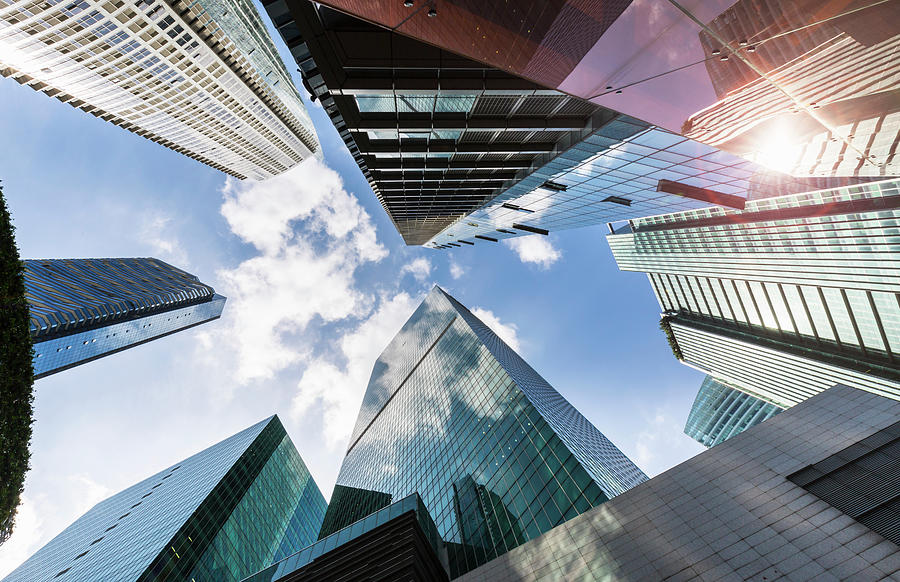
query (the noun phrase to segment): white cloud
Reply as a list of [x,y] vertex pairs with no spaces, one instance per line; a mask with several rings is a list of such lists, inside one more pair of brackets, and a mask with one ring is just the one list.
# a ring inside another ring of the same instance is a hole
[[46,504],[46,497],[36,499],[23,494],[15,519],[13,534],[0,548],[0,577],[4,577],[37,550],[45,539],[44,532],[44,514],[39,507]]
[[685,411],[681,408],[676,408],[672,403],[666,402],[661,406],[657,406],[652,412],[643,413],[645,428],[638,433],[635,442],[635,453],[632,460],[651,477],[696,454],[704,449],[701,445],[683,434]]
[[186,269],[189,265],[188,255],[172,227],[173,218],[166,214],[155,211],[147,211],[143,213],[144,218],[138,233],[138,241],[151,249],[152,256],[170,263],[179,268]]
[[459,264],[451,259],[449,266],[449,271],[452,278],[456,280],[462,277],[465,273],[464,267]]
[[429,260],[423,257],[420,257],[415,259],[411,262],[403,266],[401,270],[401,275],[407,273],[412,274],[415,279],[420,282],[424,282],[430,274],[432,266]]
[[421,297],[414,297],[402,292],[392,297],[382,297],[379,308],[338,341],[340,356],[345,362],[336,363],[335,358],[323,356],[311,361],[305,370],[297,387],[298,391],[292,403],[291,413],[294,420],[300,419],[319,406],[322,414],[324,435],[327,445],[332,448],[348,439],[352,430],[369,377],[376,359],[396,334],[421,301]]
[[491,311],[477,307],[470,310],[472,313],[484,323],[506,343],[511,348],[516,352],[520,352],[520,343],[517,334],[518,328],[514,323],[506,324],[502,323],[496,315]]
[[666,418],[661,410],[657,410],[655,416],[649,420],[649,426],[640,432],[638,435],[636,444],[637,454],[634,462],[642,467],[648,466],[656,457],[655,451],[657,450],[660,443],[660,438],[666,434],[667,423]]
[[23,495],[15,520],[13,535],[0,548],[0,578],[4,577],[17,567],[48,541],[94,505],[112,494],[112,490],[96,482],[84,474],[77,474],[58,481],[61,487],[52,497],[46,494],[39,494],[35,496]]
[[69,485],[73,490],[79,492],[78,496],[72,499],[76,499],[73,510],[76,514],[80,516],[97,503],[113,494],[113,490],[100,483],[95,482],[87,474],[78,474],[68,476]]
[[[317,440],[330,450],[349,437],[375,360],[422,299],[401,291],[397,276],[378,292],[364,292],[354,276],[359,267],[382,260],[388,252],[378,243],[374,225],[355,197],[345,191],[338,175],[318,161],[309,160],[293,170],[263,182],[227,182],[224,191],[225,201],[220,210],[235,234],[256,248],[259,254],[242,262],[235,268],[218,271],[221,289],[228,299],[220,329],[203,329],[198,345],[208,364],[220,363],[222,349],[234,351],[235,379],[240,383],[272,378],[290,366],[298,366],[300,380],[291,383],[289,416],[292,424],[318,427]],[[400,267],[400,274],[409,274],[420,284],[428,279],[433,268],[429,259],[421,256]]]
[[227,180],[224,190],[226,200],[221,209],[233,232],[256,247],[266,255],[276,255],[290,246],[297,246],[307,242],[309,238],[297,236],[294,226],[300,221],[306,221],[304,234],[324,234],[355,251],[360,253],[362,260],[380,260],[387,253],[376,241],[375,229],[368,215],[354,196],[347,193],[338,174],[317,160],[310,159],[291,170],[262,182]]
[[311,321],[317,317],[326,323],[365,316],[371,308],[372,298],[357,288],[354,276],[357,268],[364,264],[379,261],[387,255],[386,249],[377,242],[375,227],[357,199],[345,191],[338,174],[313,158],[283,174],[262,182],[228,180],[224,190],[225,200],[221,211],[234,233],[261,253],[234,268],[217,271],[222,291],[228,298],[222,325],[214,332],[216,349],[230,346],[236,353],[236,377],[239,382],[272,377],[275,373],[308,357],[307,346],[316,342],[287,341],[289,337],[304,332]]
[[534,263],[546,270],[561,257],[561,252],[555,248],[545,235],[531,235],[506,239],[502,242],[508,247],[514,250],[517,254],[522,262],[529,263]]

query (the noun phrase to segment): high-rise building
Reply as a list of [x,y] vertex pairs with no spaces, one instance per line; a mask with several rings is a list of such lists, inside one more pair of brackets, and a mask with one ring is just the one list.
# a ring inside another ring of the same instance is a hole
[[154,258],[111,258],[107,259],[50,259],[25,261],[26,296],[30,313],[30,328],[34,349],[33,365],[35,378],[40,378],[218,318],[222,312],[226,299],[192,275]]
[[[896,58],[900,40],[900,8],[896,2],[823,2],[816,0],[727,0],[720,2],[596,2],[509,0],[499,9],[492,3],[412,2],[325,0],[321,3],[407,36],[558,91],[580,98],[796,176],[897,176],[900,170],[893,146],[900,130],[900,107],[895,93],[900,85],[900,64]],[[285,0],[293,7],[302,0]]]
[[635,582],[672,580],[749,581],[793,580],[894,581],[900,577],[900,520],[897,483],[900,477],[900,402],[838,385],[682,463],[602,505],[458,578],[458,582],[555,582],[561,580],[609,580]]
[[[764,171],[761,166],[625,114],[614,104],[597,105],[523,78],[518,68],[460,57],[455,35],[411,39],[405,25],[384,28],[308,0],[271,0],[263,3],[301,69],[307,90],[322,103],[366,178],[406,242],[440,249],[498,242],[507,238],[721,204],[741,209],[751,187],[750,178]],[[424,11],[380,2],[364,3],[324,2],[373,22],[405,10],[413,21],[425,17],[432,33],[446,32],[448,23],[470,25],[451,5],[437,7],[438,17],[428,19]],[[553,21],[542,22],[565,1],[518,14],[512,5],[504,5],[515,22],[542,15],[534,26],[543,30]],[[780,176],[776,191],[796,191],[790,176]],[[483,26],[485,36],[498,28],[486,18],[484,23],[473,14],[472,26]],[[561,48],[575,38],[569,30],[557,40]],[[587,37],[599,32],[598,19],[583,31]],[[521,57],[529,53],[526,46],[516,45],[513,52]],[[612,22],[614,10],[607,10],[602,22]],[[578,52],[576,47],[566,47],[565,56]],[[548,59],[564,57],[544,51]]]
[[720,382],[710,376],[706,376],[702,383],[689,414],[684,429],[685,433],[707,447],[714,446],[770,418],[784,409]]
[[153,0],[46,2],[31,0],[10,0],[0,5],[0,74],[13,79],[238,178],[263,179],[280,173],[319,151],[313,126],[287,71],[250,0],[202,0],[195,2]]
[[157,581],[236,582],[314,542],[327,504],[277,416],[273,416],[100,502],[44,546],[8,576],[3,582],[38,582]]
[[526,169],[539,154],[552,151],[557,140],[569,132],[582,129],[598,108],[509,74],[372,25],[352,16],[306,1],[288,3],[276,0],[263,4],[300,67],[307,90],[319,99],[379,200],[407,244],[420,245],[494,195],[494,191]]
[[326,537],[362,519],[376,508],[418,492],[447,548],[450,578],[458,575],[645,481],[648,477],[478,318],[436,286],[376,361],[342,467],[320,537]]
[[[844,386],[836,386],[598,506],[454,579],[460,582],[555,582],[559,580],[613,580],[625,582],[664,580],[895,580],[900,574],[900,515],[897,511],[897,481],[900,476],[900,406],[898,402]],[[243,582],[301,582],[336,579],[350,571],[359,579],[379,578],[425,582],[448,580],[442,568],[447,551],[419,495],[411,494],[257,573]]]
[[838,382],[900,399],[900,266],[897,227],[900,222],[900,181],[887,180],[748,202],[742,211],[714,208],[632,220],[607,238],[620,270],[646,272],[663,313],[662,325],[679,360],[746,392],[783,407],[791,406]]

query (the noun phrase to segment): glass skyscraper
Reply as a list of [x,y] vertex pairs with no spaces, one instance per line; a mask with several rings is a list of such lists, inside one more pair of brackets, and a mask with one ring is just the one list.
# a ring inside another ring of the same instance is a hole
[[378,507],[418,492],[447,546],[451,579],[648,479],[646,475],[495,334],[452,297],[436,286],[376,361],[337,484],[320,538],[361,519]]
[[5,578],[3,582],[99,582],[153,581],[236,582],[314,542],[327,504],[276,415],[248,428],[223,441],[164,470],[97,504]]
[[[851,21],[856,33],[895,14],[885,3],[841,14],[840,8],[811,8],[809,0],[746,0],[691,4],[595,3],[508,1],[499,12],[489,3],[440,7],[425,3],[266,0],[264,4],[299,66],[307,90],[319,100],[406,243],[441,249],[496,243],[507,238],[719,205],[741,209],[748,198],[810,190],[809,179],[834,180],[816,187],[833,187],[899,173],[891,152],[900,123],[889,87],[896,87],[898,66],[887,58],[900,41],[895,30],[881,30],[871,39],[875,46],[847,31]],[[848,99],[855,91],[866,98]]]
[[500,11],[490,3],[432,5],[428,3],[360,2],[356,0],[324,0],[320,3],[500,70],[648,122],[656,126],[797,176],[897,176],[900,169],[894,146],[900,127],[900,111],[895,94],[900,80],[900,63],[895,56],[900,48],[900,5],[896,2],[822,2],[818,0],[727,0],[683,2],[576,2],[572,0],[509,0]]
[[777,414],[782,408],[743,392],[707,376],[703,381],[693,404],[684,428],[685,433],[707,447],[712,447]]
[[0,3],[0,73],[22,83],[238,178],[262,179],[281,173],[319,151],[313,126],[287,71],[250,0],[204,0],[197,2],[149,0],[128,0],[124,2],[9,0]]
[[34,349],[33,365],[35,377],[40,378],[167,335],[216,319],[221,315],[226,299],[192,275],[154,258],[111,258],[107,259],[59,259],[25,260],[26,295],[31,319],[30,328]]
[[607,238],[620,269],[646,272],[663,312],[663,324],[682,361],[734,386],[785,408],[840,382],[894,398],[900,398],[900,261],[900,250],[900,181],[885,180],[858,185],[751,201],[743,211],[714,208],[636,219]]

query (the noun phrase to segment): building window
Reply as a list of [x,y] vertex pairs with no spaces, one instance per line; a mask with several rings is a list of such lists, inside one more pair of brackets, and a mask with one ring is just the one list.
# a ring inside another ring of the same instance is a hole
[[435,112],[469,112],[472,108],[477,97],[473,95],[465,95],[463,96],[438,96],[436,101]]
[[361,113],[420,113],[447,112],[466,113],[471,110],[477,97],[476,95],[433,95],[360,95],[356,96],[357,107]]
[[394,99],[392,95],[388,96],[356,96],[357,105],[360,112],[366,113],[375,112],[395,112]]

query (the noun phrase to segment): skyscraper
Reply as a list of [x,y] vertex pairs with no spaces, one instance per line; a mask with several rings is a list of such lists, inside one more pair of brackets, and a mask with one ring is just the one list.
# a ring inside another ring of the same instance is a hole
[[33,364],[35,377],[40,378],[218,318],[222,312],[226,299],[192,275],[154,258],[112,258],[108,259],[50,259],[25,261],[26,296],[29,306],[34,354]]
[[337,484],[320,537],[324,537],[363,518],[375,508],[418,492],[447,547],[451,578],[478,565],[623,492],[648,477],[470,311],[436,286],[376,361]]
[[752,201],[741,211],[717,208],[636,219],[607,238],[620,269],[646,272],[663,312],[662,324],[679,359],[720,380],[786,408],[838,382],[900,399],[900,261],[896,231],[900,216],[900,181],[887,180],[846,187]]
[[0,73],[235,177],[262,179],[281,173],[319,151],[314,129],[287,71],[250,0],[201,0],[195,3],[154,0],[45,2],[14,0],[0,5]]
[[716,380],[708,375],[703,381],[693,404],[684,428],[685,433],[707,447],[714,446],[779,413],[783,409]]
[[457,582],[556,582],[562,580],[611,580],[622,582],[694,580],[759,582],[777,580],[895,581],[900,575],[900,515],[897,502],[900,456],[900,402],[837,385],[755,427],[676,466],[603,505],[593,509],[459,578]]
[[5,582],[173,581],[220,582],[237,581],[315,541],[327,504],[276,415],[248,428],[152,476],[97,504],[5,578]]
[[[483,26],[485,35],[541,14],[534,28],[546,31],[553,20],[543,20],[566,2],[516,12],[515,8],[530,2],[507,3],[503,9],[515,22],[491,23],[494,16],[480,20],[473,4],[470,20],[450,4],[437,8],[437,18],[427,18],[421,2],[411,9],[382,2],[363,3],[325,2],[374,21],[405,11],[412,21],[427,19],[426,42],[410,38],[408,26],[382,28],[308,0],[271,0],[264,3],[301,70],[307,90],[322,103],[366,178],[407,244],[446,248],[496,243],[502,239],[720,204],[741,208],[750,188],[750,178],[763,170],[760,166],[626,114],[615,104],[597,105],[519,76],[516,67],[499,67],[458,56],[457,35],[445,34],[457,24],[462,38],[471,27]],[[613,19],[615,10],[610,10],[582,31],[589,38]],[[557,39],[566,56],[579,52],[568,32]],[[511,52],[528,56],[527,46],[519,44]],[[564,56],[543,51],[548,63]],[[790,176],[780,179],[790,192]]]
[[[900,65],[895,57],[900,43],[900,9],[896,2],[823,2],[816,0],[726,0],[719,2],[595,2],[511,0],[499,7],[492,3],[412,2],[325,0],[321,3],[410,37],[561,92],[572,95],[797,176],[897,176],[900,170],[893,146],[900,130],[897,90],[900,85]],[[303,0],[284,0],[292,7]]]

